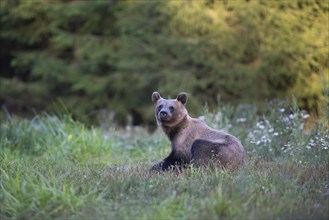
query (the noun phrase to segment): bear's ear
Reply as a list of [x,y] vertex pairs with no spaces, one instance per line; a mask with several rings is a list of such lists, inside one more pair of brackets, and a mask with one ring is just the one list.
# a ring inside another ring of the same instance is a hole
[[184,106],[186,104],[187,100],[187,94],[185,92],[181,92],[177,97],[178,102],[179,100]]
[[157,101],[161,98],[160,94],[156,91],[152,93],[152,101],[155,105]]

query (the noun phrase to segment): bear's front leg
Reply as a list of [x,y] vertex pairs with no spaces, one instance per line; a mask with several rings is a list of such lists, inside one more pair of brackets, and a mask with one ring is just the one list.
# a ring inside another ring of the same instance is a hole
[[162,161],[153,165],[151,168],[151,171],[163,171],[167,170],[171,167],[174,168],[174,166],[178,164],[178,161],[174,160],[174,158],[169,155],[169,156]]
[[152,166],[151,170],[158,171],[162,170],[163,171],[170,169],[170,168],[174,170],[177,168],[181,168],[184,165],[189,163],[191,159],[191,158],[183,154],[178,153],[174,151],[173,151],[168,155],[170,156],[166,157],[163,161]]

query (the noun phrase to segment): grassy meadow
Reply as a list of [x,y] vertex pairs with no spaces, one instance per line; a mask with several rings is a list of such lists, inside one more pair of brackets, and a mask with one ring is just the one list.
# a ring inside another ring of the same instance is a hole
[[105,126],[91,127],[75,121],[70,116],[38,115],[31,119],[23,119],[7,116],[0,123],[0,219],[226,219],[329,219],[329,133],[327,116],[316,120],[314,124],[305,127],[305,123],[311,117],[304,112],[280,102],[270,103],[267,110],[260,113],[255,107],[246,105],[237,107],[220,106],[216,112],[210,112],[205,108],[203,118],[213,127],[232,133],[240,139],[246,150],[245,165],[233,174],[217,167],[207,168],[192,167],[178,173],[174,172],[153,173],[148,170],[151,165],[165,157],[170,152],[170,143],[162,132],[158,130],[151,134],[139,127],[128,127],[124,129],[115,129],[110,123]]

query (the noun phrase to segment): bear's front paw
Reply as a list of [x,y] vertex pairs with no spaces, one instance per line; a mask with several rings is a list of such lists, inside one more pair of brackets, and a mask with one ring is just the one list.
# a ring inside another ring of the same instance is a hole
[[154,164],[150,169],[150,171],[162,171],[162,166],[163,162],[159,162],[161,163]]

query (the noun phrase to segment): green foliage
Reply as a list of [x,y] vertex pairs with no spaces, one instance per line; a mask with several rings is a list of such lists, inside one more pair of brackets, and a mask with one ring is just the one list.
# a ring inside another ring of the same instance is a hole
[[0,125],[0,219],[40,218],[45,219],[78,219],[82,218],[95,219],[129,219],[133,218],[152,219],[168,218],[193,219],[223,219],[241,218],[256,219],[263,218],[302,219],[328,219],[328,194],[328,169],[329,159],[328,118],[321,118],[306,132],[303,128],[307,116],[295,106],[288,106],[281,103],[271,103],[262,116],[256,116],[256,107],[246,106],[234,107],[220,104],[216,113],[205,112],[204,119],[213,126],[235,134],[242,142],[246,150],[246,158],[244,166],[233,174],[218,167],[192,167],[177,173],[173,172],[153,173],[149,172],[150,166],[167,155],[170,150],[170,144],[162,132],[157,131],[151,135],[141,128],[128,128],[124,130],[115,130],[112,123],[107,130],[93,127],[89,128],[68,116],[59,118],[51,115],[37,116],[31,120],[8,117]]
[[[0,94],[1,103],[10,111],[31,113],[31,109],[53,111],[60,99],[74,116],[86,121],[95,120],[95,112],[106,110],[120,123],[130,122],[136,125],[143,122],[149,123],[153,118],[150,102],[150,95],[155,89],[173,98],[183,89],[193,96],[192,102],[188,104],[194,113],[201,112],[198,106],[207,102],[211,109],[216,108],[216,98],[219,94],[224,102],[263,103],[265,99],[282,98],[294,94],[300,107],[318,114],[321,108],[328,103],[328,35],[328,17],[329,5],[328,1],[184,1],[110,1],[48,0],[37,2],[30,0],[3,0],[0,4],[1,39],[2,45],[1,53]],[[132,116],[132,122],[127,119],[128,115]]]

